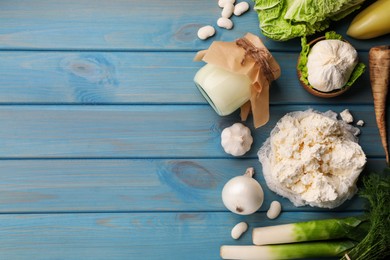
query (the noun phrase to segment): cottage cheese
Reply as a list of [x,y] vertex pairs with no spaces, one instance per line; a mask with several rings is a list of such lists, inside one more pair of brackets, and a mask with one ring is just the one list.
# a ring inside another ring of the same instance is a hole
[[348,109],[344,109],[346,110],[343,110],[340,114],[341,119],[345,122],[348,123],[352,123],[353,121],[354,120],[352,115]]
[[356,124],[356,125],[360,126],[364,126],[365,122],[362,120],[358,120]]
[[311,110],[290,113],[281,118],[258,153],[259,159],[262,164],[264,177],[269,188],[280,195],[288,198],[296,206],[310,205],[314,207],[331,208],[337,207],[355,194],[357,190],[356,183],[358,177],[366,164],[366,157],[355,136],[356,128],[347,124],[341,120],[337,120],[337,114],[331,111],[322,113]]

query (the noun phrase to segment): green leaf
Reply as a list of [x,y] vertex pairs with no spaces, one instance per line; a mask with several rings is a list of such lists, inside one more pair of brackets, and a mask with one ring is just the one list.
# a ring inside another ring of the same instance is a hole
[[339,34],[338,34],[334,31],[330,31],[325,33],[325,37],[327,40],[334,39],[338,40],[342,40],[344,38]]
[[[273,259],[290,259],[313,258],[319,259],[317,258],[336,256],[341,256],[348,250],[354,247],[356,243],[352,241],[346,240],[331,240],[327,241],[319,241],[299,243],[285,244],[271,245],[267,246],[272,253]],[[259,258],[260,259],[266,259],[264,258]]]
[[299,61],[297,67],[297,68],[301,73],[301,75],[300,80],[304,82],[305,84],[309,85],[308,79],[308,72],[307,67],[308,55],[310,51],[310,46],[307,42],[307,41],[306,37],[302,37],[301,40],[301,47],[302,49],[300,53]]
[[347,83],[346,82],[346,86],[352,86],[357,79],[365,72],[366,66],[364,63],[358,63],[355,67]]
[[[368,215],[370,223],[370,227],[367,236],[361,241],[351,250],[348,253],[348,257],[355,260],[363,260],[386,259],[390,254],[390,209],[389,205],[390,197],[390,169],[386,167],[382,173],[371,173],[363,177],[363,189],[359,190],[359,195],[369,201],[370,205]],[[343,256],[342,260],[346,260],[347,258]]]
[[343,18],[360,7],[361,3],[365,0],[254,0],[255,4],[254,8],[257,12],[261,30],[264,35],[274,40],[283,41],[291,39],[296,37],[300,37],[309,35],[326,30],[329,26],[332,20],[338,20]]
[[369,227],[369,223],[367,222],[367,218],[363,217],[348,217],[350,218],[336,219],[315,220],[313,221],[299,222],[294,224],[294,235],[296,236],[295,240],[298,241],[326,240],[331,239],[347,238],[356,241],[361,241],[365,237],[368,232]]

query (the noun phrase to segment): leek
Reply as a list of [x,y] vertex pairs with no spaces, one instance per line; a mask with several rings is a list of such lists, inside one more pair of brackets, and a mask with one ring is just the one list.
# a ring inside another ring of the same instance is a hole
[[248,259],[265,260],[311,258],[317,258],[326,256],[333,257],[341,256],[348,250],[355,246],[354,242],[346,240],[347,241],[308,242],[302,243],[261,246],[244,246],[226,245],[221,247],[220,254],[222,259],[241,259],[243,260]]
[[369,223],[364,217],[350,217],[349,218],[339,219],[334,219],[318,220],[288,224],[272,226],[254,228],[252,235],[253,244],[258,245],[262,245],[279,244],[299,242],[310,241],[335,239],[339,239],[343,238],[358,241],[362,240],[367,233],[368,233]]

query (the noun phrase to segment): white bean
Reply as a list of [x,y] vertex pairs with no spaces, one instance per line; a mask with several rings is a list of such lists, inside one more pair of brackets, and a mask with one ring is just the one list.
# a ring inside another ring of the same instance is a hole
[[215,29],[214,27],[210,25],[207,25],[200,28],[199,29],[197,33],[199,39],[204,40],[205,40],[210,37],[214,35],[215,33]]
[[235,5],[234,10],[234,15],[239,16],[243,14],[244,13],[249,10],[249,5],[248,3],[244,1],[245,2],[241,2]]
[[232,16],[234,9],[234,5],[230,3],[226,3],[223,9],[222,8],[221,16],[226,18],[230,18]]
[[232,29],[233,25],[233,23],[230,19],[222,17],[217,20],[217,25],[222,28],[228,29],[228,30]]
[[247,231],[248,227],[247,223],[243,222],[239,222],[241,223],[236,224],[233,228],[231,232],[231,235],[233,239],[239,239],[243,233],[245,233]]
[[228,3],[234,4],[235,2],[235,0],[219,0],[218,3],[219,7],[223,8],[227,2]]
[[272,201],[272,202],[268,211],[267,212],[267,217],[270,219],[274,219],[278,217],[281,212],[281,206],[280,202],[276,201]]

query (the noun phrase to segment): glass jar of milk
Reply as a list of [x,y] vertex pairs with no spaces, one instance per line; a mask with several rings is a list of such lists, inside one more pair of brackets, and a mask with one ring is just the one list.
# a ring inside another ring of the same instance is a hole
[[221,68],[212,64],[205,64],[196,74],[194,78],[194,82],[204,97],[217,113],[218,115],[223,116],[231,114],[239,108],[250,99],[251,93],[251,80],[245,75],[231,72]]

